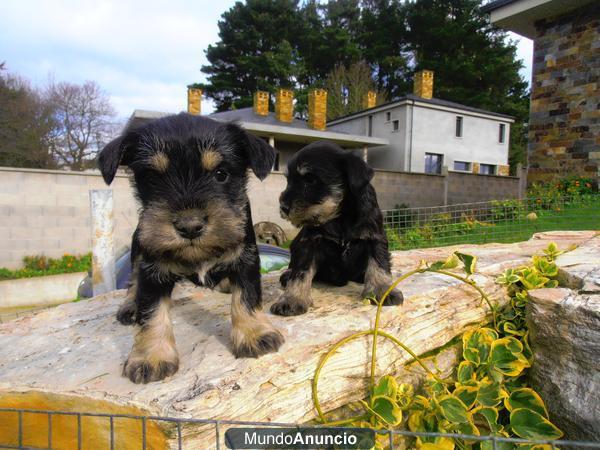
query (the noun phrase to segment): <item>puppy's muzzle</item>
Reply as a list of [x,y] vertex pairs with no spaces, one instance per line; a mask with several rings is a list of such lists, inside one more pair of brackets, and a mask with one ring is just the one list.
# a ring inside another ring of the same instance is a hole
[[179,235],[184,238],[192,240],[201,236],[206,224],[206,218],[197,213],[185,211],[177,215],[173,220],[173,225]]

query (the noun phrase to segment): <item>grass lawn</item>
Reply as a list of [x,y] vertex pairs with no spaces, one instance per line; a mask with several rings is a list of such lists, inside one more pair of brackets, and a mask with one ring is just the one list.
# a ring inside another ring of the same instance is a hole
[[483,220],[452,223],[431,222],[401,230],[399,234],[392,230],[388,230],[388,237],[391,250],[399,250],[460,244],[479,244],[495,242],[500,243],[509,243],[527,240],[535,233],[545,231],[572,230],[600,230],[600,196],[595,196],[589,200],[575,203],[567,204],[560,208],[552,209],[534,209],[537,219],[526,219],[527,212],[520,214],[516,218],[498,221],[494,223]]

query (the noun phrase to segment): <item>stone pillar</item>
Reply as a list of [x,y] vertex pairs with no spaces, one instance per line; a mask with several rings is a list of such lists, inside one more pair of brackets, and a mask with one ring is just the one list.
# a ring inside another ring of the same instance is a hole
[[294,111],[294,104],[293,106],[294,95],[291,90],[279,88],[276,94],[275,111],[276,119],[282,122],[290,123],[293,121]]
[[442,168],[441,174],[444,178],[443,197],[443,204],[444,206],[448,205],[448,200],[449,178],[449,172],[448,167],[444,165]]
[[92,243],[92,290],[94,296],[106,293],[116,289],[116,283],[114,243],[114,224],[113,191],[109,189],[103,190],[89,190],[90,201],[91,221]]
[[510,171],[510,167],[507,165],[499,165],[497,174],[501,176],[509,176]]
[[376,106],[377,94],[377,93],[373,91],[369,91],[363,96],[362,103],[363,109],[368,109],[373,107]]
[[202,89],[189,87],[188,86],[187,97],[188,102],[187,107],[187,112],[194,115],[201,115],[201,105]]
[[327,91],[320,89],[312,89],[308,95],[308,121],[307,125],[311,128],[317,130],[326,130],[327,112]]
[[433,86],[434,72],[429,70],[423,70],[414,74],[414,84],[413,93],[418,96],[427,99],[431,99],[433,96]]
[[472,165],[472,173],[477,174],[479,174],[480,170],[480,164],[477,162],[473,162]]
[[534,50],[531,91],[531,105],[528,132],[528,182],[547,182],[568,176],[584,176],[600,181],[600,110],[597,106],[600,102],[598,51],[600,47],[600,29],[598,25],[600,6],[599,2],[591,2],[564,14],[537,22]]
[[269,113],[269,96],[268,92],[262,91],[255,91],[253,99],[253,110],[255,114],[262,116],[267,116]]

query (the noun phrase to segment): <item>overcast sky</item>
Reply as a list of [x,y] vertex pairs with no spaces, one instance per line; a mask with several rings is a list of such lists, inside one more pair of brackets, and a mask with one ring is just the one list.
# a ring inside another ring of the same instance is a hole
[[[186,108],[186,84],[205,80],[199,69],[206,61],[204,50],[218,39],[217,21],[222,13],[234,4],[233,0],[208,1],[204,0],[52,0],[2,0],[0,19],[0,61],[6,61],[9,71],[22,75],[36,85],[43,85],[51,75],[55,80],[80,83],[86,80],[96,80],[108,94],[120,117],[127,117],[136,109],[178,112]],[[521,74],[530,81],[532,42],[512,34],[514,39],[519,39],[519,57],[523,59],[526,67]],[[203,114],[213,110],[209,101],[203,100]]]

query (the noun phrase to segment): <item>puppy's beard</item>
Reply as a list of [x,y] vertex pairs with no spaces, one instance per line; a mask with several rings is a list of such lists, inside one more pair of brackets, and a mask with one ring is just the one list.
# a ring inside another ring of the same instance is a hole
[[341,203],[343,195],[341,190],[333,190],[331,195],[326,196],[322,201],[317,204],[309,205],[303,205],[293,206],[287,219],[295,226],[299,227],[307,225],[310,226],[316,226],[323,225],[339,216],[341,212]]
[[166,203],[156,202],[149,205],[142,211],[139,224],[139,237],[142,247],[151,254],[158,256],[166,255],[170,258],[190,263],[204,261],[218,257],[225,253],[236,250],[244,240],[245,218],[242,205],[230,205],[223,201],[211,199],[201,211],[208,219],[201,235],[193,239],[187,239],[180,236],[172,224],[173,214]]

